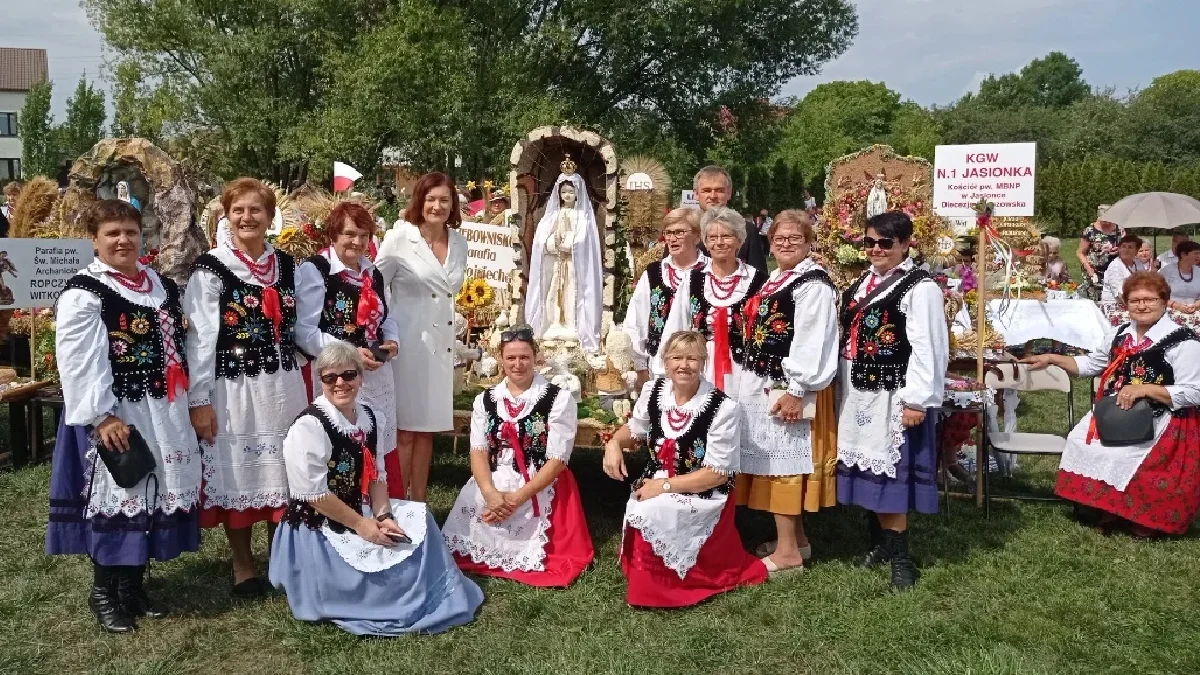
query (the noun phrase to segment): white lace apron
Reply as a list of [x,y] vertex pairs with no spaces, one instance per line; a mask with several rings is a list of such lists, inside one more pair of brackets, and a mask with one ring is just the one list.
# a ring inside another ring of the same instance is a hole
[[[356,570],[363,572],[378,572],[404,562],[423,544],[427,534],[427,506],[423,503],[392,499],[390,504],[396,523],[410,539],[412,543],[384,546],[368,542],[349,529],[339,534],[330,529],[328,522],[321,528],[321,532],[344,561]],[[372,517],[370,505],[364,504],[362,512],[365,517]]]
[[1090,444],[1086,443],[1092,417],[1091,411],[1070,431],[1060,462],[1060,469],[1111,485],[1118,490],[1124,491],[1142,463],[1164,434],[1172,419],[1171,414],[1165,414],[1155,420],[1155,435],[1152,441],[1142,445],[1123,447],[1109,447],[1102,445],[1098,437]]

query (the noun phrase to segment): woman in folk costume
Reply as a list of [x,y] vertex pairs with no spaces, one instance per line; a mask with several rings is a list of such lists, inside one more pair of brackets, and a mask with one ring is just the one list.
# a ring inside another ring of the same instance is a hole
[[576,172],[577,164],[568,156],[560,165],[562,173],[558,176],[547,200],[545,211],[535,230],[524,309],[526,318],[537,339],[577,338],[581,347],[587,352],[596,352],[600,348],[601,317],[603,290],[603,264],[600,235],[597,228],[594,209],[583,177]]
[[[367,256],[375,224],[368,210],[359,203],[343,201],[332,210],[325,224],[331,245],[299,266],[297,270],[297,303],[296,343],[306,354],[315,355],[330,343],[340,340],[355,345],[364,361],[365,371],[360,398],[377,413],[378,452],[388,465],[389,492],[402,495],[403,487],[395,454],[396,422],[395,384],[391,359],[398,354],[398,332],[397,323],[386,302],[382,276]],[[314,394],[321,388],[314,378]]]
[[[455,299],[464,281],[467,256],[467,240],[456,231],[462,219],[453,182],[447,175],[435,172],[422,175],[413,189],[413,194],[403,218],[386,234],[375,262],[387,288],[386,303],[404,316],[399,322],[401,350],[392,365],[395,384],[398,466],[408,499],[425,502],[434,433],[453,429],[453,386],[455,362]],[[403,496],[393,490],[392,497]]]
[[639,278],[631,295],[622,328],[631,340],[634,356],[634,363],[639,376],[639,386],[649,379],[649,361],[658,352],[666,322],[676,291],[691,270],[703,270],[709,259],[699,251],[700,235],[700,210],[692,208],[678,208],[671,211],[664,217],[662,235],[668,253],[661,261],[650,264]]
[[[767,274],[738,260],[737,253],[746,236],[746,221],[737,211],[724,207],[711,207],[701,217],[702,236],[711,259],[706,269],[690,271],[674,297],[672,306],[663,330],[663,341],[676,332],[683,330],[696,330],[703,333],[707,341],[707,351],[705,379],[727,394],[737,397],[740,390],[740,379],[744,377],[744,325],[743,310],[747,301],[756,294],[767,280]],[[662,348],[653,361],[652,369],[657,376],[663,373]]]
[[627,504],[621,548],[621,565],[628,582],[627,603],[639,607],[686,607],[739,586],[763,583],[769,577],[764,563],[744,551],[734,521],[735,505],[728,497],[735,473],[739,470],[741,413],[736,403],[703,379],[706,338],[697,331],[675,332],[662,347],[667,376],[645,384],[629,422],[618,430],[606,447],[603,463],[604,473],[617,480],[628,479],[623,453],[630,451],[638,440],[646,440],[652,455]]
[[[745,308],[745,371],[737,400],[747,414],[742,439],[741,472],[736,479],[736,503],[774,514],[778,538],[759,547],[758,552],[770,572],[803,568],[804,559],[811,557],[811,548],[804,530],[802,513],[836,505],[837,420],[832,384],[838,365],[838,334],[837,293],[831,277],[808,255],[814,238],[812,218],[804,210],[785,210],[776,216],[767,235],[778,267]],[[806,396],[816,411],[805,419]]]
[[264,520],[272,532],[288,500],[288,488],[281,447],[290,423],[308,403],[296,352],[295,262],[290,255],[274,249],[264,238],[275,210],[275,193],[256,179],[240,178],[228,184],[221,199],[229,219],[231,246],[220,246],[196,259],[183,301],[189,321],[188,360],[192,370],[191,419],[201,440],[204,462],[201,526],[224,526],[233,554],[233,594],[238,597],[256,597],[270,590],[266,581],[257,576],[251,548],[252,526]]
[[438,633],[470,622],[483,599],[482,591],[458,570],[425,503],[389,499],[385,472],[377,450],[379,414],[358,399],[365,364],[360,351],[347,342],[333,341],[321,351],[314,365],[314,378],[319,381],[323,393],[294,421],[282,446],[291,494],[287,512],[273,539],[270,570],[271,583],[285,591],[294,617],[303,621],[329,621],[354,635],[393,636],[408,633]]
[[1091,411],[1071,431],[1062,456],[1055,491],[1059,496],[1076,503],[1083,521],[1094,521],[1106,530],[1126,528],[1136,537],[1185,534],[1200,509],[1200,342],[1193,331],[1174,322],[1166,313],[1170,289],[1159,273],[1142,271],[1133,273],[1124,281],[1122,297],[1132,321],[1116,328],[1106,338],[1105,344],[1083,356],[1041,355],[1025,360],[1038,368],[1056,364],[1074,376],[1099,376],[1098,400],[1113,395],[1119,408],[1127,409],[1140,400],[1147,400],[1154,414],[1154,439],[1126,447],[1105,446],[1099,438]]
[[567,587],[574,581],[593,560],[594,552],[575,478],[568,467],[577,429],[576,406],[570,392],[546,381],[535,369],[537,349],[530,326],[518,326],[501,333],[500,358],[506,379],[475,398],[471,423],[471,477],[458,496],[442,531],[463,572],[505,578],[538,587]]
[[[53,458],[46,550],[48,554],[86,554],[92,559],[94,579],[88,603],[103,630],[121,633],[134,630],[136,618],[165,616],[165,608],[150,599],[142,587],[148,559],[169,560],[199,547],[198,500],[201,478],[201,457],[188,415],[188,370],[183,351],[186,330],[178,286],[138,263],[141,240],[141,216],[133,206],[118,200],[103,200],[93,204],[83,218],[98,258],[68,281],[56,305],[56,348],[64,398],[64,413]],[[131,488],[120,488],[93,446],[98,443],[115,452],[128,452],[133,428],[142,436],[155,461],[154,469]]]
[[889,212],[869,218],[863,243],[871,266],[841,297],[842,358],[839,369],[842,396],[838,427],[838,502],[867,508],[870,550],[861,563],[867,567],[891,562],[891,584],[903,590],[915,584],[918,573],[909,553],[907,512],[936,513],[938,502],[935,472],[937,463],[936,418],[927,411],[942,404],[949,351],[942,292],[926,271],[915,268],[909,254],[913,229],[909,217],[899,212]]

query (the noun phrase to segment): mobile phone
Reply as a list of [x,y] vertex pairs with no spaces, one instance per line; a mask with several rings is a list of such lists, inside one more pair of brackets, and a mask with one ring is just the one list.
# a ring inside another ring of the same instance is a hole
[[401,534],[385,533],[393,542],[401,544],[411,544],[412,542],[411,538],[406,534]]
[[391,357],[391,353],[382,348],[381,344],[377,342],[369,343],[368,348],[372,354],[375,361],[382,363],[387,362]]

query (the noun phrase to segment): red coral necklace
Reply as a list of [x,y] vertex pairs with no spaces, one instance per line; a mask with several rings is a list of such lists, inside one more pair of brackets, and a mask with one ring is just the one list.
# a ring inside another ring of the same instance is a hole
[[673,432],[681,432],[688,424],[692,417],[692,413],[687,411],[676,408],[667,410],[666,415],[668,425]]
[[271,255],[265,263],[257,263],[241,250],[234,248],[233,253],[247,268],[250,272],[252,277],[262,286],[273,286],[276,280],[276,255]]
[[740,280],[740,276],[736,273],[723,280],[717,278],[711,272],[707,275],[713,297],[722,301],[730,299],[734,293]]
[[153,290],[153,280],[147,273],[145,269],[140,269],[138,274],[132,277],[117,271],[107,271],[106,273],[124,287],[136,293],[147,293]]
[[521,400],[513,401],[505,397],[503,400],[506,411],[509,417],[515,419],[523,410],[525,406],[525,401]]

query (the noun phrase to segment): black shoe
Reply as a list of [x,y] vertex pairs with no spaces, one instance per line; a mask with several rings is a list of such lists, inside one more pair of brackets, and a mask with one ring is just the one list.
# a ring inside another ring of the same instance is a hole
[[112,633],[128,633],[134,631],[136,627],[133,619],[124,613],[116,589],[116,568],[94,565],[95,579],[89,597],[89,607],[103,630]]
[[253,577],[242,582],[235,584],[232,589],[232,594],[235,598],[247,600],[259,599],[265,596],[270,592],[271,588],[270,584],[265,580],[260,577]]
[[874,513],[869,513],[867,517],[867,525],[870,551],[864,556],[855,561],[856,566],[867,568],[873,568],[888,562],[891,558],[891,554],[884,540],[882,530]]
[[145,566],[126,566],[119,568],[117,583],[118,592],[122,608],[129,617],[157,619],[166,617],[168,613],[165,607],[154,601],[150,598],[144,588]]
[[884,534],[890,555],[891,567],[891,586],[897,590],[909,590],[915,585],[920,575],[918,568],[910,557],[907,531],[899,532],[885,529]]

